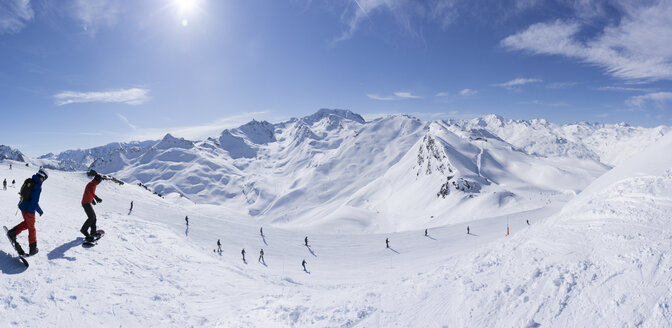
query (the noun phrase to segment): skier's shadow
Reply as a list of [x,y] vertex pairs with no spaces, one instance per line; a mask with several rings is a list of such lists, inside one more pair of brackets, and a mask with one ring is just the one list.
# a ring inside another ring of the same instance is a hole
[[388,249],[398,254],[400,254],[400,253],[391,247],[388,247]]
[[306,247],[309,251],[314,257],[318,257],[317,256],[310,246],[306,245]]
[[468,233],[468,235],[474,236],[478,237],[479,235],[472,233]]
[[304,272],[310,275],[312,273],[306,269],[304,269]]
[[426,236],[426,237],[433,240],[437,240],[438,239],[431,237],[433,236],[427,235]]
[[128,215],[131,215],[132,211],[133,210],[129,210]]
[[248,264],[246,260],[244,258],[243,260],[244,264],[247,265]]
[[263,262],[259,262],[266,267],[268,267],[268,265],[264,262],[266,261],[261,261]]
[[58,247],[54,249],[47,254],[47,258],[50,260],[59,259],[64,259],[70,261],[75,261],[76,259],[75,257],[71,257],[65,256],[65,252],[74,247],[82,244],[84,239],[81,237],[77,237],[77,238]]
[[268,246],[268,244],[266,240],[264,235],[261,236],[263,241],[266,246]]
[[185,230],[185,236],[188,237],[189,233],[189,226],[187,226]]
[[26,271],[27,267],[20,263],[17,257],[7,253],[3,251],[0,251],[0,270],[4,274],[18,274],[22,273]]

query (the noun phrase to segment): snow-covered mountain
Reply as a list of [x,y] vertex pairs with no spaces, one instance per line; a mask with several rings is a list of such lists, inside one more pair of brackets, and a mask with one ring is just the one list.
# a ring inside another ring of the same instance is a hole
[[[426,237],[421,227],[393,233],[356,234],[306,225],[301,221],[287,220],[283,225],[264,225],[264,236],[260,236],[258,222],[249,220],[247,207],[196,204],[173,193],[160,199],[136,185],[102,182],[96,192],[105,201],[95,206],[99,226],[108,232],[96,248],[82,248],[79,230],[85,216],[80,204],[82,191],[89,180],[83,172],[53,171],[43,187],[40,203],[46,214],[38,219],[38,254],[28,259],[31,268],[22,267],[7,242],[0,244],[0,316],[7,327],[69,326],[179,327],[192,326],[221,327],[517,327],[669,327],[671,322],[672,256],[670,247],[672,207],[672,135],[667,135],[592,182],[566,204],[549,193],[538,195],[539,186],[560,176],[570,180],[578,170],[564,172],[544,159],[517,152],[517,157],[511,156],[509,144],[491,137],[480,141],[482,149],[448,130],[448,123],[434,122],[425,130],[423,122],[390,119],[366,126],[385,129],[405,121],[409,137],[419,128],[421,137],[410,144],[411,151],[349,199],[366,203],[364,195],[398,197],[385,203],[407,213],[426,211],[418,200],[415,180],[440,184],[462,178],[438,203],[459,195],[463,200],[496,199],[490,188],[521,189],[517,184],[530,183],[537,196],[517,195],[528,200],[528,209],[507,216],[506,207],[473,206],[491,209],[490,217],[430,228]],[[1,175],[19,181],[35,173],[36,168],[16,164],[14,170],[0,165]],[[0,205],[7,209],[15,208],[18,194],[0,191]],[[543,165],[543,173],[522,182],[515,169],[529,171]],[[0,212],[2,224],[12,226],[22,220],[12,211]],[[165,143],[192,151],[200,145],[169,137]],[[340,208],[342,217],[358,218],[363,208],[350,205]],[[396,222],[386,218],[391,212],[381,206],[375,221]],[[406,181],[393,181],[411,169]],[[221,240],[223,252],[214,252],[217,240]],[[256,261],[261,248],[265,251],[264,262]],[[26,246],[26,231],[17,239]],[[190,225],[185,228],[184,215],[189,215]],[[308,236],[310,248],[303,245],[303,237]],[[274,133],[276,141],[288,135]],[[241,250],[246,249],[246,261],[242,260]],[[520,161],[533,160],[527,167]],[[411,187],[398,188],[407,181]],[[307,260],[305,272],[300,264]]]
[[[162,140],[130,143],[115,143],[87,150],[74,150],[41,158],[43,165],[68,170],[94,170],[116,176],[130,183],[142,183],[161,195],[176,193],[199,203],[222,204],[244,208],[259,221],[282,225],[291,221],[327,229],[335,227],[357,231],[395,231],[420,226],[437,226],[491,215],[493,209],[505,213],[534,209],[534,199],[541,197],[550,202],[567,200],[615,164],[661,137],[670,128],[660,127],[651,129],[614,125],[580,123],[560,126],[541,120],[515,121],[492,115],[469,121],[442,121],[426,122],[404,115],[394,115],[367,122],[359,115],[347,110],[322,109],[312,115],[279,123],[253,121],[234,129],[224,130],[219,137],[198,141],[179,139],[168,134]],[[407,211],[404,204],[410,194],[415,203],[422,204],[422,210]]]
[[12,149],[11,147],[4,145],[0,145],[0,160],[5,160],[7,159],[16,161],[20,162],[24,162],[25,161],[24,156],[20,151],[16,149]]

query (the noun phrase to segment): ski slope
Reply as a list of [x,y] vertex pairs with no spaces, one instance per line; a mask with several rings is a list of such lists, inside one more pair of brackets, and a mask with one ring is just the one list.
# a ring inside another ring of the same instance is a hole
[[[198,205],[173,194],[163,199],[135,185],[118,185],[106,180],[98,186],[97,193],[104,201],[95,207],[99,227],[108,232],[95,248],[83,249],[78,231],[86,216],[79,204],[87,179],[82,172],[52,172],[44,185],[41,202],[45,215],[37,219],[39,254],[28,259],[32,267],[24,269],[6,241],[0,247],[0,289],[0,316],[9,327],[67,326],[178,327],[190,326],[273,327],[448,327],[631,326],[658,327],[671,326],[672,248],[672,159],[659,155],[661,149],[668,149],[672,136],[665,136],[634,162],[615,167],[616,175],[600,178],[562,211],[565,202],[543,202],[530,210],[433,227],[425,238],[422,228],[393,233],[353,234],[294,225],[264,226],[265,239],[259,236],[259,227],[244,209],[215,205]],[[21,221],[14,213],[18,197],[16,189],[0,192],[1,223],[10,227]],[[37,170],[16,164],[10,172],[6,161],[0,168],[1,176],[22,181]],[[260,248],[265,249],[266,266],[256,261]],[[222,239],[223,254],[213,252],[217,239]],[[241,260],[240,250],[247,250],[247,264]],[[188,230],[183,222],[185,214],[191,219]],[[306,259],[308,272],[302,271],[301,260]],[[18,238],[26,246],[27,231]],[[303,245],[303,237],[309,237],[310,249]],[[505,238],[507,220],[512,234]],[[385,249],[385,238],[389,238],[391,249]],[[130,200],[134,200],[134,210],[129,213]],[[472,234],[465,234],[469,224]]]

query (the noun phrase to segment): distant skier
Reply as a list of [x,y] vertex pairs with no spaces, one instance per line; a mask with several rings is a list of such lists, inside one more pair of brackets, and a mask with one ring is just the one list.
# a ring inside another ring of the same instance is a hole
[[265,263],[264,256],[264,252],[262,248],[260,251],[260,253],[259,260],[257,260],[261,263]]
[[7,190],[7,181],[5,178],[3,181],[3,190]]
[[217,244],[218,248],[218,252],[222,252],[220,239],[218,239]]
[[386,248],[389,248],[389,238],[386,238],[385,243],[386,241]]
[[303,259],[302,264],[303,270],[307,272],[306,265],[307,263],[305,259]]
[[304,239],[305,246],[308,247],[309,247],[308,242],[308,238],[307,235]]
[[424,234],[425,237],[429,236],[428,235],[428,231],[429,230],[425,229]]
[[28,230],[29,236],[29,254],[32,255],[38,253],[36,232],[35,225],[35,212],[39,212],[40,216],[44,214],[39,204],[40,197],[43,183],[48,177],[47,171],[41,168],[32,178],[25,181],[20,191],[21,199],[18,206],[22,213],[24,221],[20,223],[8,231],[7,235],[14,244],[17,251],[20,255],[26,254],[16,240],[16,236],[25,230]]
[[527,225],[530,225],[529,220],[530,219],[526,220]]
[[12,165],[10,162],[9,169],[12,170]]
[[131,201],[130,206],[129,212],[133,210],[133,201]]
[[96,215],[92,205],[95,205],[102,202],[102,199],[95,194],[97,185],[102,181],[102,175],[96,174],[92,180],[87,184],[81,202],[82,206],[85,211],[87,218],[80,230],[80,232],[84,235],[86,240],[91,242],[100,238],[96,225],[97,221]]
[[188,216],[185,216],[186,227],[187,226],[189,226],[189,220]]
[[244,247],[241,252],[243,262],[246,262],[245,255],[246,253]]
[[15,181],[13,178],[12,183],[12,187],[16,186],[15,185]]
[[467,234],[470,234],[470,229],[468,225],[467,228]]
[[264,237],[263,228],[264,227],[260,227],[260,233],[261,237]]

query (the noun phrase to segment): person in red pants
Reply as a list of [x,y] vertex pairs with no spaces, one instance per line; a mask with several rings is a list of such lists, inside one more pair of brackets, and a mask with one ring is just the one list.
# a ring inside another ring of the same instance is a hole
[[21,189],[21,200],[18,206],[22,213],[24,221],[8,231],[7,235],[14,244],[17,251],[21,256],[26,254],[16,240],[16,236],[25,230],[28,230],[29,238],[29,255],[33,255],[38,253],[36,232],[35,225],[35,212],[43,216],[43,211],[39,205],[40,196],[42,189],[42,184],[48,177],[47,171],[42,168],[30,179],[27,179]]
[[87,219],[79,231],[85,236],[86,241],[93,241],[99,239],[101,235],[98,232],[96,224],[97,220],[95,212],[92,205],[95,205],[102,202],[102,199],[95,194],[97,185],[103,180],[102,176],[96,173],[94,177],[86,186],[81,203],[87,216]]

